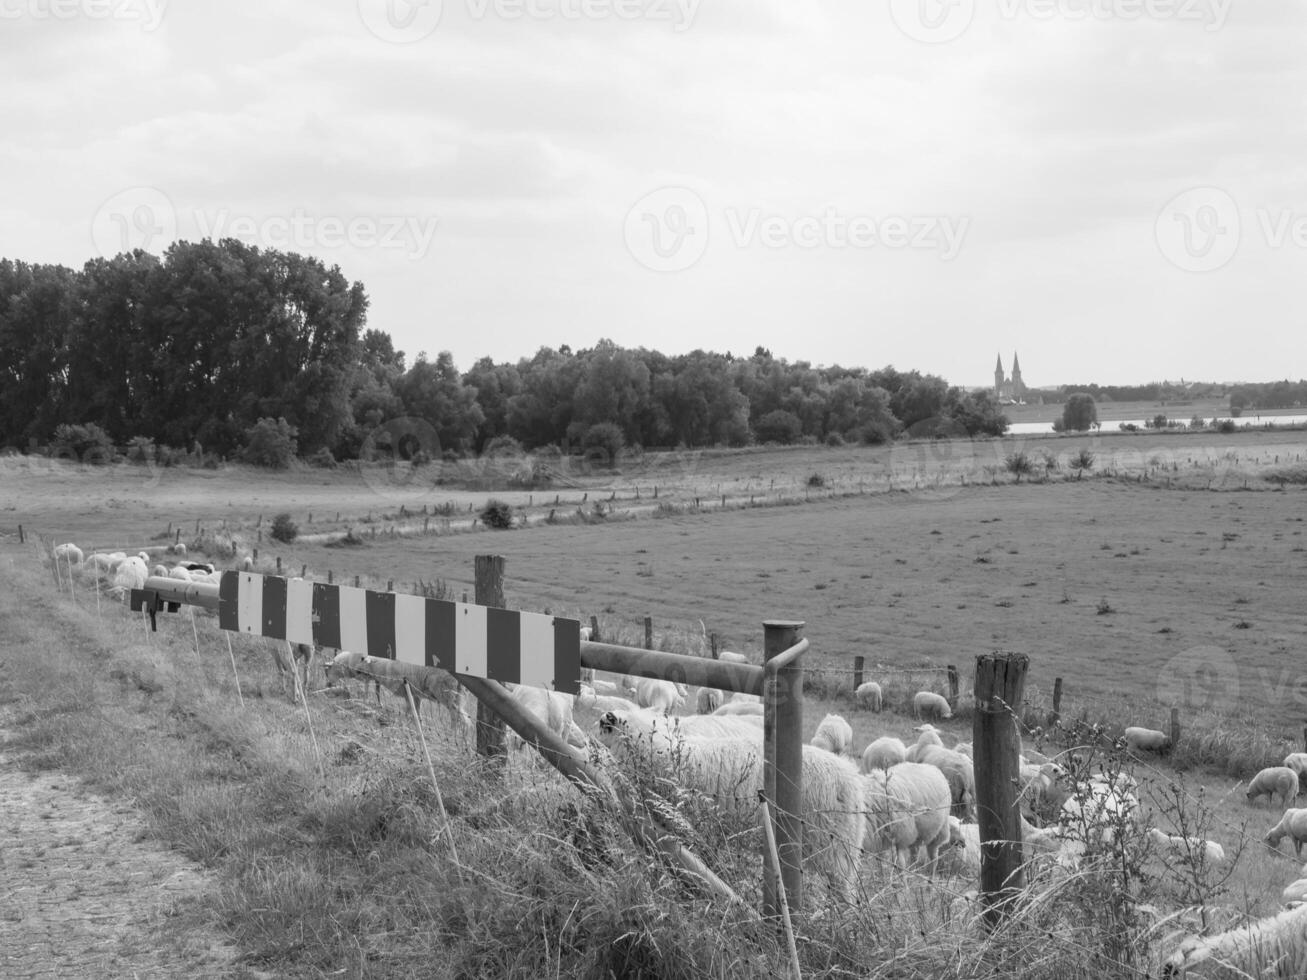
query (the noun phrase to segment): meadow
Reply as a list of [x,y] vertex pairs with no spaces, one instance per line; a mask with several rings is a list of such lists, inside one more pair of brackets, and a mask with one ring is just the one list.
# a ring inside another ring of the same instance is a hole
[[[313,697],[310,718],[279,697],[268,651],[246,637],[234,646],[245,704],[238,704],[220,633],[201,616],[196,660],[189,618],[164,616],[157,636],[80,584],[70,600],[40,568],[32,536],[133,550],[181,539],[220,550],[259,548],[259,566],[409,589],[419,580],[470,593],[475,554],[505,555],[509,605],[599,620],[601,637],[640,646],[648,615],[659,647],[703,654],[709,638],[757,658],[766,618],[805,620],[810,724],[829,709],[849,717],[859,746],[880,733],[911,734],[902,701],[915,686],[942,685],[941,667],[958,665],[966,692],[975,655],[1001,649],[1030,655],[1027,720],[1043,722],[1055,676],[1064,679],[1063,721],[1166,728],[1171,706],[1181,708],[1182,739],[1171,757],[1137,764],[1163,826],[1177,815],[1161,798],[1177,790],[1191,819],[1201,798],[1208,835],[1241,854],[1230,879],[1204,903],[1267,914],[1299,864],[1257,842],[1274,818],[1244,802],[1240,779],[1301,745],[1307,713],[1307,679],[1299,664],[1305,584],[1301,432],[1086,436],[867,449],[815,447],[647,456],[611,473],[578,468],[532,489],[492,486],[497,472],[448,467],[417,480],[397,472],[101,469],[11,457],[0,461],[0,527],[11,686],[4,704],[9,747],[26,752],[29,766],[66,768],[139,803],[160,839],[218,873],[222,889],[192,912],[233,934],[247,964],[285,975],[766,976],[783,971],[783,950],[643,857],[593,840],[621,834],[559,780],[519,759],[504,783],[466,765],[467,746],[438,740],[436,770],[455,831],[447,844],[416,743],[398,705]],[[1110,924],[1067,912],[1089,896],[1053,893],[1030,927],[1056,925],[1057,942],[1018,932],[991,944],[923,941],[951,921],[964,880],[892,890],[880,868],[867,870],[867,904],[889,915],[803,921],[805,976],[1122,976],[1082,955]],[[756,829],[725,824],[702,831],[705,853],[730,853],[731,882],[756,898]],[[887,714],[862,713],[849,697],[854,656],[892,689]],[[517,504],[529,523],[503,532],[470,525],[491,495]],[[1195,922],[1172,914],[1139,932],[1133,961],[1145,969],[1166,931]],[[1017,451],[1055,462],[1018,483],[1001,462]],[[282,510],[300,522],[301,538],[289,544],[259,537]],[[1066,462],[1083,447],[1095,453],[1095,467],[1079,475]],[[970,737],[965,706],[945,739]],[[1179,893],[1160,886],[1155,899],[1169,909]]]

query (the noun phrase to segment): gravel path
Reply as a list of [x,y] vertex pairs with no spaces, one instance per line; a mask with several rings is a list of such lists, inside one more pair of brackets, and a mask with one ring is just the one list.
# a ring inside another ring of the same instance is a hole
[[144,838],[142,823],[130,806],[90,794],[61,773],[28,774],[20,770],[14,758],[0,751],[0,978],[75,978],[79,980],[167,978],[256,977],[261,975],[234,964],[238,952],[218,934],[165,928],[182,903],[212,886],[212,879],[200,867]]

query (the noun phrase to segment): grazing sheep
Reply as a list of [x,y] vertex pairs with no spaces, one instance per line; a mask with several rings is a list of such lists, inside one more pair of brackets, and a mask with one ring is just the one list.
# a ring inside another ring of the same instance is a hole
[[869,743],[863,752],[861,760],[861,770],[864,774],[879,769],[885,769],[906,761],[906,747],[900,739],[890,736],[883,736]]
[[180,557],[185,557],[187,553],[187,544],[179,542],[168,546],[165,552]]
[[122,560],[114,573],[113,590],[121,590],[125,594],[129,589],[142,589],[150,573],[146,564],[138,555]]
[[971,741],[963,742],[961,741],[954,745],[953,750],[970,758],[973,758],[973,746]]
[[1114,843],[1120,830],[1137,825],[1140,812],[1139,800],[1131,793],[1117,788],[1107,783],[1092,780],[1078,785],[1075,793],[1063,802],[1059,816],[1058,836],[1070,846],[1062,848],[1068,864],[1074,865],[1087,846]]
[[1065,800],[1065,791],[1060,795],[1055,791],[1064,784],[1068,774],[1055,763],[1047,762],[1042,765],[1021,764],[1019,770],[1019,781],[1020,793],[1027,798],[1032,809],[1037,811],[1046,798],[1052,798],[1058,807]]
[[83,565],[84,557],[82,550],[76,545],[70,542],[58,545],[53,550],[54,557],[62,563],[67,564]]
[[[1208,980],[1233,980],[1237,978],[1299,978],[1307,975],[1307,905],[1301,905],[1272,916],[1236,927],[1217,935],[1205,937],[1187,936],[1165,961],[1162,974],[1164,978],[1202,977]],[[1190,969],[1201,968],[1190,974]]]
[[739,703],[754,703],[761,704],[762,700],[761,696],[756,694],[742,693],[737,692],[733,694],[730,700]]
[[947,719],[952,717],[952,711],[946,699],[938,693],[926,691],[918,691],[913,698],[913,716],[918,719],[923,718]]
[[162,565],[156,565],[152,568],[150,573],[152,577],[167,577],[168,573],[168,569]]
[[1225,862],[1225,852],[1219,843],[1199,838],[1169,835],[1157,828],[1148,828],[1147,835],[1158,846],[1161,851],[1183,859],[1192,858],[1210,864],[1219,864]]
[[1127,727],[1123,733],[1123,737],[1129,749],[1136,752],[1145,750],[1159,752],[1170,747],[1171,741],[1168,735],[1160,731],[1138,727]]
[[111,573],[116,568],[117,564],[109,555],[102,553],[94,553],[84,559],[84,567],[97,575]]
[[1288,807],[1291,800],[1297,796],[1299,791],[1298,775],[1291,768],[1283,766],[1265,768],[1258,772],[1250,782],[1245,795],[1250,804],[1259,796],[1264,795],[1268,796],[1268,806],[1274,806],[1275,794],[1280,793],[1284,807]]
[[911,867],[915,856],[924,851],[927,874],[933,874],[940,848],[949,841],[948,814],[951,796],[948,782],[934,766],[905,762],[883,770],[877,770],[863,776],[867,827],[862,849],[870,854],[893,848],[895,866],[904,869]]
[[[569,726],[572,722],[572,702],[569,696],[542,688],[526,685],[508,684],[513,700],[544,724],[551,732],[566,740]],[[525,747],[525,743],[518,733],[510,728],[507,732],[507,742],[510,748],[519,750]]]
[[1296,752],[1286,756],[1282,764],[1286,767],[1293,769],[1299,777],[1300,785],[1300,793],[1307,789],[1307,782],[1304,778],[1307,773],[1307,752]]
[[684,699],[673,682],[649,678],[641,678],[635,683],[636,703],[640,706],[668,712],[684,704]]
[[254,567],[254,561],[252,556],[246,556],[240,564],[239,569],[248,572],[253,571]]
[[699,714],[712,714],[722,703],[722,694],[718,689],[704,687],[699,690],[696,700],[696,709]]
[[851,749],[853,736],[851,725],[842,716],[835,714],[827,714],[819,724],[810,743],[815,746],[826,750],[836,755],[844,755]]
[[582,642],[588,642],[592,640],[593,632],[592,627],[588,626],[581,626],[579,629],[579,637]]
[[738,652],[726,651],[721,651],[718,655],[717,660],[725,662],[742,663],[747,664],[749,661],[747,656]]
[[924,748],[932,746],[942,746],[942,741],[939,735],[939,731],[933,725],[925,724],[915,729],[919,734],[917,741],[912,745],[907,747],[906,754],[906,761],[913,762],[920,761],[917,757]]
[[172,579],[186,582],[190,582],[192,578],[191,574],[183,567],[175,565],[168,569],[167,576]]
[[[715,797],[720,806],[754,806],[763,787],[763,748],[761,739],[739,738],[689,738],[653,728],[660,724],[644,712],[605,712],[598,721],[599,738],[622,763],[636,760],[663,768],[685,785]],[[863,813],[863,779],[852,764],[814,747],[804,745],[802,771],[803,862],[814,870],[825,874],[830,893],[848,902],[854,901],[860,851],[866,824]]]
[[614,682],[599,678],[595,678],[589,682],[594,694],[600,695],[621,696],[622,690],[621,686]]
[[628,699],[616,696],[598,694],[584,699],[578,698],[578,704],[584,708],[601,712],[623,710],[641,710],[639,706]]
[[883,693],[880,683],[873,681],[868,681],[859,685],[855,691],[855,698],[863,708],[875,712],[880,712],[883,708]]
[[974,770],[971,760],[966,756],[940,746],[926,745],[916,754],[916,762],[936,767],[945,777],[951,792],[951,814],[965,821],[974,821],[976,796]]
[[670,733],[673,738],[678,733],[687,738],[705,739],[722,738],[762,738],[762,718],[754,716],[725,716],[703,715],[671,716],[644,711],[646,718],[644,723],[650,731]]
[[1264,837],[1265,842],[1273,848],[1277,848],[1281,840],[1286,836],[1292,837],[1296,856],[1301,860],[1303,843],[1307,841],[1307,808],[1291,808],[1286,810],[1278,823]]
[[723,704],[712,712],[716,716],[729,715],[748,716],[753,715],[760,716],[764,715],[764,707],[761,703],[733,700]]
[[1307,878],[1299,878],[1288,885],[1282,890],[1281,901],[1287,907],[1293,907],[1307,900]]

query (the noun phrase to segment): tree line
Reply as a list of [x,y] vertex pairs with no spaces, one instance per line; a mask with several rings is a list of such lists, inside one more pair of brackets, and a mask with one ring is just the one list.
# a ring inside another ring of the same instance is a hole
[[527,450],[551,445],[581,447],[596,439],[645,448],[811,442],[876,444],[907,435],[1001,435],[1008,425],[989,391],[969,392],[935,375],[887,368],[820,366],[777,358],[760,346],[748,357],[702,350],[673,355],[601,341],[593,349],[543,348],[513,364],[484,358],[460,372],[448,351],[408,359],[385,331],[366,327],[368,300],[363,286],[317,259],[229,240],[174,243],[160,258],[140,250],[88,261],[82,269],[0,259],[0,446],[44,446],[61,426],[96,425],[120,446],[135,438],[182,449],[229,455],[242,451],[259,421],[284,419],[300,455],[329,453],[336,459],[356,459],[369,449],[369,435],[394,419],[422,420],[444,452],[480,453],[495,440],[511,439]]

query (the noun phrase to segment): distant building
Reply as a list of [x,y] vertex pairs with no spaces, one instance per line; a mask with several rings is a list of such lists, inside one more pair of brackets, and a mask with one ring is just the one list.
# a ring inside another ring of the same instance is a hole
[[1014,351],[1012,366],[1012,375],[1010,379],[1006,377],[1001,361],[1001,354],[997,357],[994,375],[994,394],[996,399],[1001,402],[1025,402],[1027,393],[1027,388],[1022,379],[1018,357]]

